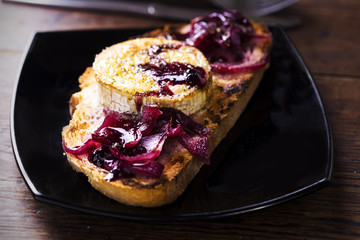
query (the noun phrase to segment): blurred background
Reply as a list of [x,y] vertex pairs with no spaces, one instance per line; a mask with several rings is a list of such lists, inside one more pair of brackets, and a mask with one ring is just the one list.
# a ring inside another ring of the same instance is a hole
[[142,0],[62,0],[4,0],[4,2],[14,2],[39,5],[70,8],[115,11],[139,14],[171,19],[182,20],[188,20],[197,16],[203,15],[209,12],[221,9],[238,9],[245,15],[249,17],[254,17],[266,15],[280,10],[289,6],[298,1],[299,0],[203,0],[199,1],[187,0],[154,0],[150,1]]

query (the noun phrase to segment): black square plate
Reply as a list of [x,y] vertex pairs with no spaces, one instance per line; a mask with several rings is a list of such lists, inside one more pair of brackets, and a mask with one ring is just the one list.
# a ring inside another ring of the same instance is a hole
[[301,196],[326,185],[330,179],[332,168],[332,144],[331,133],[320,97],[312,77],[298,52],[281,27],[273,26],[271,30],[273,34],[273,47],[271,55],[271,64],[260,85],[245,111],[231,131],[211,156],[212,164],[203,168],[189,186],[185,193],[172,204],[158,208],[143,208],[126,206],[109,199],[93,189],[87,181],[86,177],[72,170],[65,157],[61,145],[61,130],[70,120],[68,102],[71,95],[79,90],[77,80],[87,66],[91,66],[95,55],[106,47],[143,33],[149,29],[96,30],[88,31],[48,32],[35,34],[24,58],[23,63],[13,95],[11,119],[11,133],[13,149],[18,166],[35,199],[87,212],[129,219],[156,220],[187,220],[211,218],[247,212],[280,203]]

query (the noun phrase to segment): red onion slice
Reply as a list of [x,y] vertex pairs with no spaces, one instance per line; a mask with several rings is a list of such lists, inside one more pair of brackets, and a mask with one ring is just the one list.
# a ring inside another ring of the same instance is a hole
[[85,145],[75,148],[71,148],[67,147],[64,141],[62,141],[62,146],[65,152],[69,153],[76,156],[82,156],[80,155],[90,154],[101,147],[101,143],[96,142],[91,139],[90,139],[83,144]]
[[144,136],[149,134],[156,124],[158,116],[162,114],[162,113],[159,108],[155,105],[153,106],[143,106],[143,110],[140,121],[137,124],[137,126],[142,135],[144,135]]
[[[143,137],[137,146],[132,149],[132,151],[122,151],[117,148],[114,147],[110,148],[111,153],[116,157],[122,160],[131,162],[138,161],[150,160],[154,160],[160,155],[161,151],[166,139],[166,134],[164,133],[157,133],[159,134],[155,134]],[[140,152],[144,152],[139,154],[136,154]]]
[[201,161],[206,164],[210,164],[210,157],[208,145],[208,141],[207,137],[202,137],[197,135],[193,136],[190,135],[184,132],[182,132],[177,138],[180,143],[181,144],[193,155],[199,159]]
[[241,74],[246,73],[253,72],[262,68],[265,67],[268,62],[268,55],[264,54],[261,59],[255,62],[250,62],[230,63],[222,63],[218,62],[211,64],[211,67],[214,72],[221,74]]
[[161,117],[165,117],[173,120],[171,121],[175,123],[181,124],[182,129],[184,129],[187,131],[204,136],[208,135],[210,133],[211,129],[207,128],[191,119],[191,118],[182,112],[178,110],[171,108],[161,108],[162,113],[163,111],[163,116]]
[[151,161],[146,164],[141,166],[141,167],[134,165],[132,167],[131,172],[137,176],[141,176],[143,178],[150,178],[148,179],[160,178],[162,174],[164,167],[162,164],[156,161]]

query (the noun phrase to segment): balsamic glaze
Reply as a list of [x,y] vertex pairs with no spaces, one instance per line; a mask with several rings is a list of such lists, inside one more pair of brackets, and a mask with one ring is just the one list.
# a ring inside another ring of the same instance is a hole
[[154,63],[149,63],[139,64],[138,66],[140,70],[146,72],[150,76],[159,84],[160,90],[158,91],[150,91],[142,93],[135,94],[142,97],[147,96],[173,96],[174,94],[168,86],[171,85],[185,84],[191,87],[196,87],[200,89],[206,84],[207,79],[207,75],[205,70],[201,67],[196,67],[190,64],[175,62],[170,63],[166,62],[162,59],[158,58],[158,55],[165,50],[170,49],[178,49],[184,44],[166,44],[162,45],[155,45],[151,46],[148,50],[148,54]]

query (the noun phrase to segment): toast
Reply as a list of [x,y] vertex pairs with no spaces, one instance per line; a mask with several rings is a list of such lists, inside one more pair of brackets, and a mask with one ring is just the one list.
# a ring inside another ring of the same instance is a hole
[[[204,161],[200,161],[181,144],[173,138],[168,138],[165,143],[160,154],[155,160],[164,166],[161,175],[156,178],[129,177],[109,180],[109,171],[96,165],[89,160],[89,155],[76,155],[66,151],[68,161],[75,170],[86,175],[93,187],[105,195],[121,203],[133,206],[152,207],[159,207],[173,202],[183,193],[190,182],[196,175],[204,164]],[[208,150],[210,154],[227,134],[240,116],[258,86],[269,63],[268,62],[254,70],[239,71],[235,73],[228,73],[221,71],[210,71],[212,85],[208,86],[211,94],[207,95],[206,104],[196,111],[190,114],[190,118],[211,131],[206,137],[208,141]],[[102,123],[106,114],[103,104],[99,100],[99,89],[97,76],[94,67],[88,67],[79,80],[81,91],[72,95],[70,102],[70,112],[72,116],[69,125],[64,127],[62,133],[64,148],[72,148],[83,145]],[[267,35],[266,39],[259,42],[252,49],[252,53],[258,60],[269,53],[271,45],[271,39],[266,25],[250,22],[255,34],[263,34]],[[146,33],[143,37],[169,38],[169,28]],[[180,31],[188,29],[190,25],[186,25],[176,29]]]

